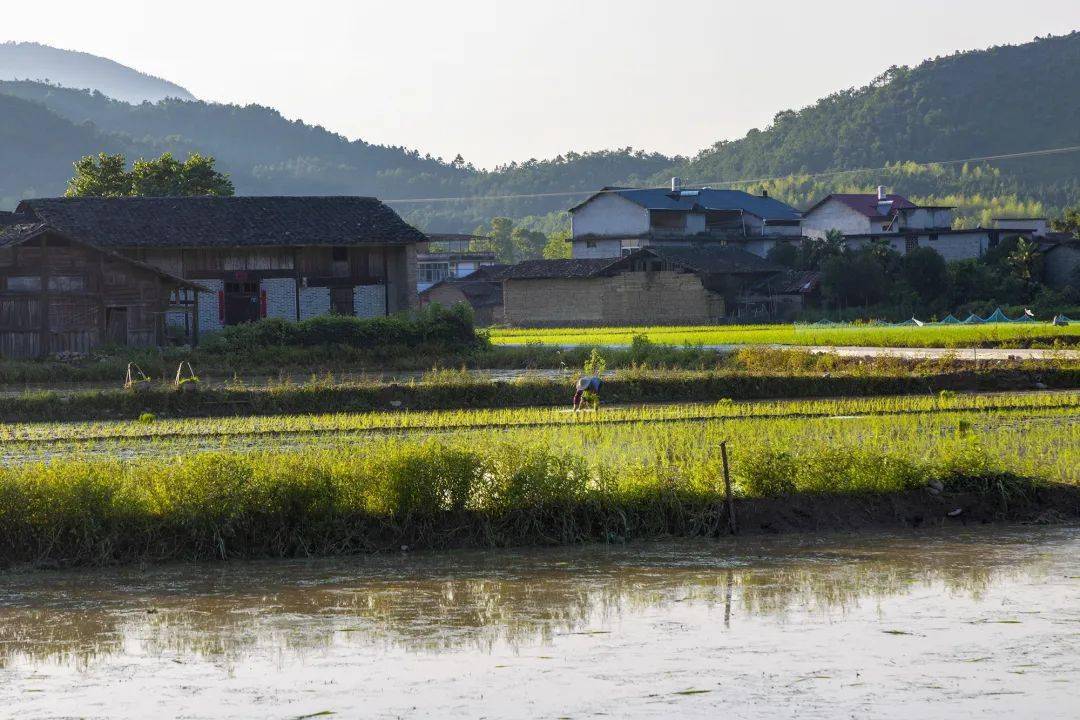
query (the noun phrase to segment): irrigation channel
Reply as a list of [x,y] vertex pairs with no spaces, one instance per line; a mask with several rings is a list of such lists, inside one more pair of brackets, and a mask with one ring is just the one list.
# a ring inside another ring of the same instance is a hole
[[485,552],[406,553],[337,559],[9,573],[0,584],[0,703],[10,717],[463,717],[770,717],[835,718],[1075,717],[1076,679],[1080,666],[1080,526],[988,527],[856,536],[785,536]]

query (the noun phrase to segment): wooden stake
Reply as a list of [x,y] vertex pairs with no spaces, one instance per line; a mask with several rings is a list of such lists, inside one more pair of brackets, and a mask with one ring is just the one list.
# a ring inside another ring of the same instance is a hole
[[737,528],[730,475],[726,444],[726,440],[720,443],[723,468],[725,491],[725,502],[727,510],[729,530],[731,534],[737,534]]

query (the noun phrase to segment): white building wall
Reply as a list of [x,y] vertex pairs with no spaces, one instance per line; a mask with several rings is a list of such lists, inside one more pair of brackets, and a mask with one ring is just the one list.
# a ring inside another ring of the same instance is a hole
[[292,321],[297,320],[296,289],[296,282],[294,278],[266,278],[260,282],[260,291],[266,293],[266,318],[279,318]]
[[301,287],[299,291],[300,319],[304,320],[330,313],[331,292],[328,287]]
[[647,209],[610,192],[596,196],[571,214],[573,238],[589,235],[609,236],[614,235],[637,235],[649,232],[649,213]]
[[1034,230],[1034,236],[1045,236],[1049,231],[1049,223],[1046,218],[1012,219],[1003,218],[994,220],[994,227],[1001,229],[1024,230]]
[[199,292],[199,300],[198,325],[200,335],[221,330],[223,326],[220,317],[219,294],[223,289],[223,280],[217,279],[198,279],[194,281],[207,288],[211,292]]
[[952,233],[939,235],[936,239],[932,239],[927,235],[919,236],[919,242],[920,246],[933,248],[948,261],[962,260],[981,257],[989,247],[989,233],[976,231],[968,233]]
[[706,217],[704,214],[696,213],[687,213],[686,230],[686,234],[693,235],[706,232]]
[[755,238],[736,245],[742,249],[753,254],[765,258],[777,243],[776,240],[769,238]]
[[880,231],[880,227],[873,227],[869,218],[836,200],[830,200],[803,217],[802,222],[802,234],[811,237],[823,238],[831,230],[838,230],[845,234],[862,234],[872,232],[876,230]]
[[368,285],[366,286],[355,286],[354,291],[354,312],[357,317],[373,317],[385,315],[385,285]]
[[572,244],[572,255],[573,259],[620,257],[622,250],[622,241],[618,238],[610,238],[600,239],[598,238],[591,241],[593,247],[589,247],[589,241],[583,240],[574,240]]

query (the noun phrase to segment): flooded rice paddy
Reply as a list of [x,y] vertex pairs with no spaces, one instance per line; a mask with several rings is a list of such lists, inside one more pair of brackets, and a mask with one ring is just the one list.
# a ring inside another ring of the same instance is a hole
[[20,717],[340,717],[848,717],[948,718],[977,716],[1075,718],[1080,651],[1080,526],[1045,528],[972,528],[937,533],[656,542],[618,546],[381,556],[331,560],[187,565],[88,571],[12,572],[0,576],[0,713]]

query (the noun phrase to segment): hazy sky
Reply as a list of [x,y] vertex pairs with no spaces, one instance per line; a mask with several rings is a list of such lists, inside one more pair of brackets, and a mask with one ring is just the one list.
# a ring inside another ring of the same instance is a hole
[[28,40],[98,54],[183,85],[203,100],[271,105],[286,115],[372,142],[407,146],[451,159],[457,152],[480,167],[567,151],[628,146],[684,155],[766,124],[778,110],[804,106],[832,91],[866,83],[892,64],[912,64],[936,55],[1080,29],[1080,0],[913,0],[881,3],[816,0],[723,1],[555,0],[382,0],[378,2],[326,0],[187,0],[183,3],[124,0],[3,2],[0,40]]

